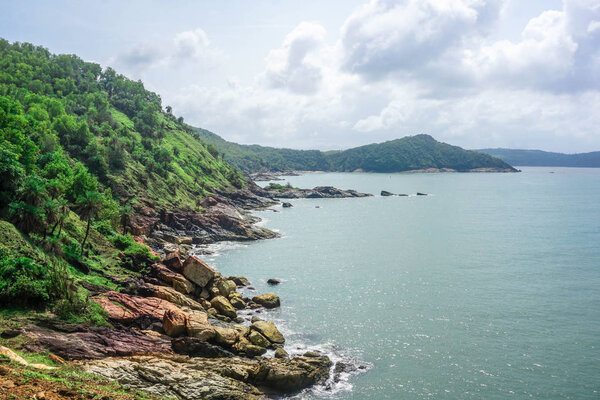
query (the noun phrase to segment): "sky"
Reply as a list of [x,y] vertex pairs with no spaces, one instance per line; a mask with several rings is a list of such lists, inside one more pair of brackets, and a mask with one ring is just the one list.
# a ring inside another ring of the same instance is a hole
[[0,36],[10,41],[31,42],[57,53],[75,54],[86,60],[109,66],[132,79],[140,79],[189,124],[211,130],[226,139],[240,143],[308,149],[341,149],[423,133],[430,134],[439,140],[467,148],[511,147],[575,153],[600,150],[600,0],[332,0],[126,1],[0,0]]

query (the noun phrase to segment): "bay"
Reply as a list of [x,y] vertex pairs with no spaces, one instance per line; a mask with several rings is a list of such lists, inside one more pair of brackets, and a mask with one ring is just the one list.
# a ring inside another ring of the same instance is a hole
[[[297,398],[370,399],[567,398],[600,398],[600,170],[573,168],[524,168],[520,174],[470,174],[450,173],[418,174],[316,173],[284,178],[297,188],[327,185],[373,193],[374,197],[354,199],[312,199],[292,200],[293,208],[258,212],[266,227],[279,231],[283,238],[242,245],[226,246],[208,258],[223,274],[247,276],[259,292],[273,291],[282,297],[282,309],[268,312],[287,336],[286,351],[297,352],[318,348],[336,359],[365,369],[358,374],[347,374],[338,382],[299,394]],[[380,197],[380,190],[413,195],[405,197]],[[266,279],[275,277],[284,281],[276,287],[267,286]],[[413,196],[422,191],[429,196]]]

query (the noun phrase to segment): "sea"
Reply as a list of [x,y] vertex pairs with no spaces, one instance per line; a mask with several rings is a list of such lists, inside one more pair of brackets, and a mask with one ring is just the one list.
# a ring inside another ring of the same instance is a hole
[[[310,350],[322,351],[340,364],[336,378],[290,397],[299,399],[600,399],[600,169],[522,167],[521,173],[434,173],[420,174],[392,173],[315,173],[285,177],[279,183],[308,188],[327,185],[375,194],[367,198],[290,200],[291,208],[276,207],[256,213],[264,226],[280,233],[281,238],[250,243],[227,243],[216,245],[206,259],[225,275],[246,275],[257,291],[247,290],[247,294],[275,292],[282,298],[282,308],[262,313],[263,318],[275,321],[287,339],[285,350],[294,355]],[[379,193],[383,190],[408,196],[383,197]],[[283,281],[275,287],[267,284],[269,277]]]

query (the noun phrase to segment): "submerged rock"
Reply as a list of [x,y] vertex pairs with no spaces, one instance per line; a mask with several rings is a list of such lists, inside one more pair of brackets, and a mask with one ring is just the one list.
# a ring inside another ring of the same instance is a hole
[[394,194],[390,192],[383,190],[382,190],[380,194],[380,195],[385,197],[390,196],[394,196]]
[[271,278],[267,280],[267,284],[272,285],[277,285],[281,283],[281,279]]
[[283,208],[290,208],[294,206],[291,203],[287,202],[283,202],[282,205]]

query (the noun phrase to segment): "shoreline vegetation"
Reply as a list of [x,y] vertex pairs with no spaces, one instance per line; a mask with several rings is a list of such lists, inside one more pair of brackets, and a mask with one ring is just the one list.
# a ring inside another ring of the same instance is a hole
[[[354,368],[315,352],[289,356],[283,347],[285,340],[266,312],[282,303],[275,293],[255,294],[244,277],[224,277],[193,254],[197,247],[224,241],[251,241],[278,237],[277,233],[260,226],[251,211],[272,206],[285,196],[313,198],[363,197],[369,194],[329,187],[286,190],[264,190],[228,162],[225,155],[173,112],[156,94],[113,70],[71,55],[54,55],[43,47],[0,39],[0,284],[0,345],[15,351],[28,362],[56,368],[43,369],[22,365],[0,355],[0,389],[28,399],[112,398],[255,399],[277,394],[295,393],[314,384],[325,384]],[[436,142],[430,137],[422,135],[388,145],[417,146],[418,160],[457,161],[461,167],[480,168],[479,159],[495,159]],[[426,153],[434,147],[443,153]]]

